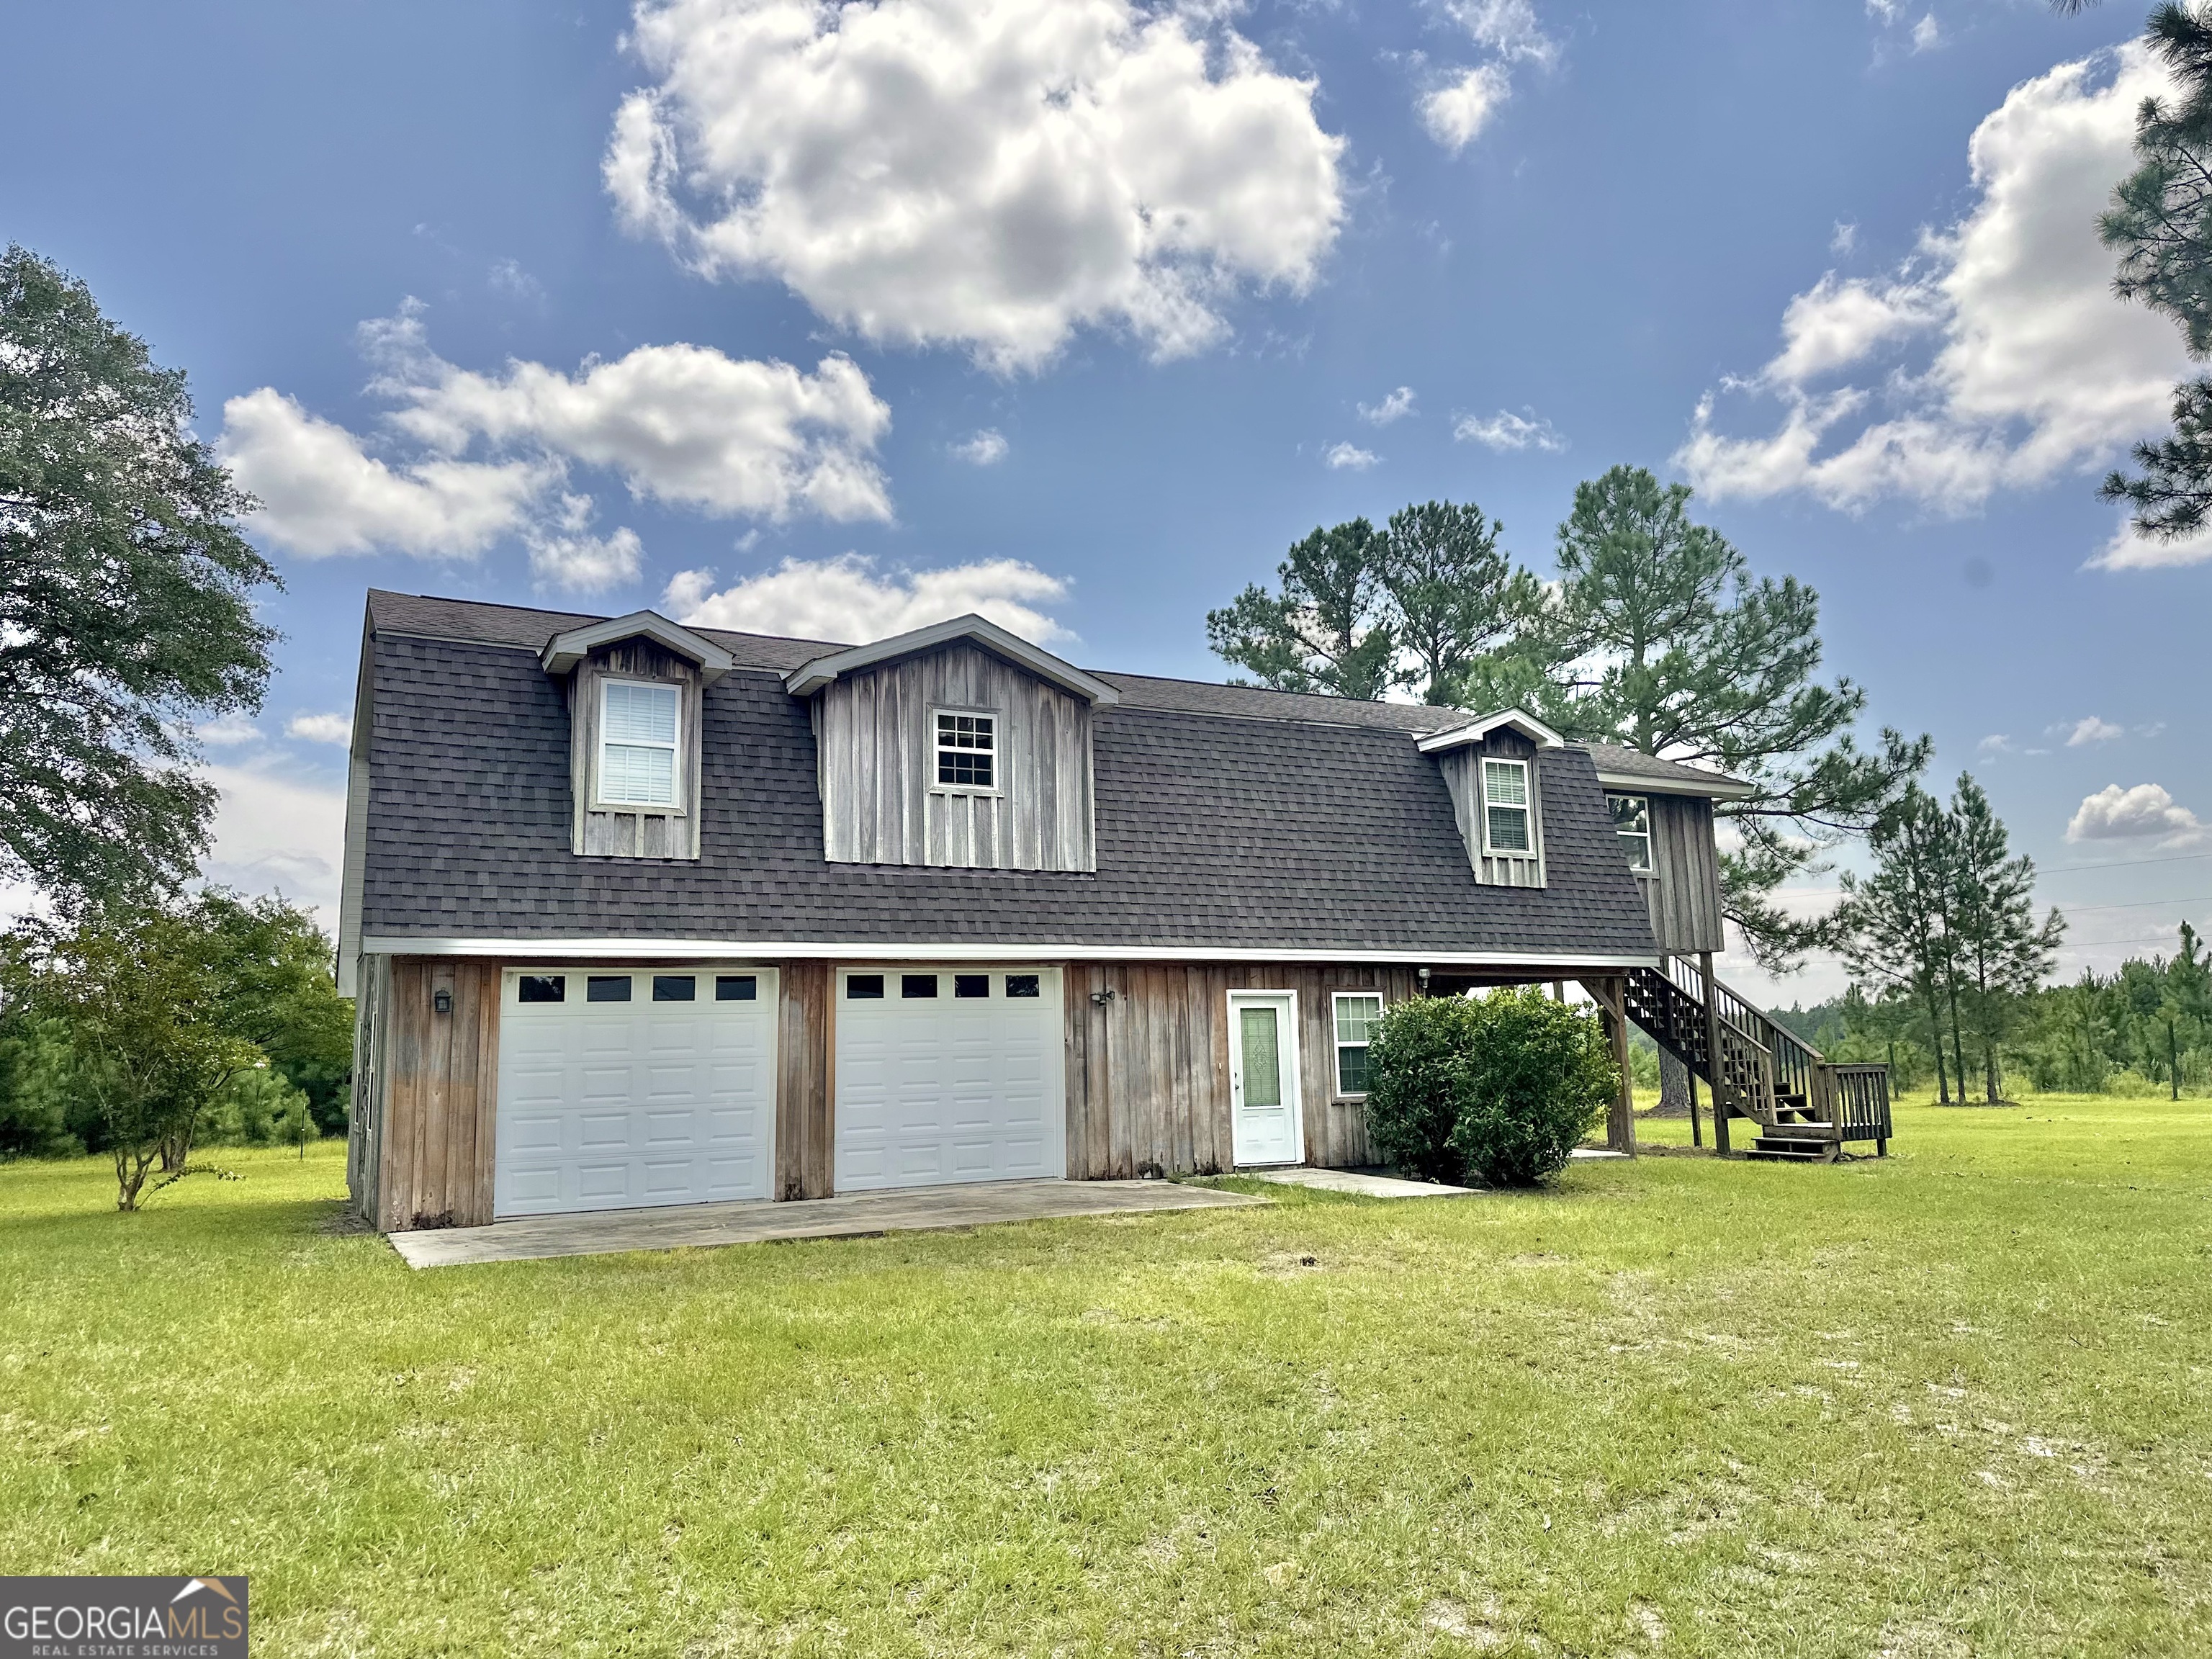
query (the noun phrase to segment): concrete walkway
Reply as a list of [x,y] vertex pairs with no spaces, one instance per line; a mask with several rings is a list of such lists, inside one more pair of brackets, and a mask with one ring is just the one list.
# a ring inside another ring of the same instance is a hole
[[1296,1167],[1237,1172],[1249,1178],[1376,1198],[1400,1199],[1449,1197],[1474,1194],[1478,1189],[1438,1183],[1408,1180],[1380,1173],[1353,1170]]
[[1222,1207],[1264,1203],[1266,1200],[1162,1181],[1079,1181],[1035,1180],[861,1194],[803,1202],[750,1201],[614,1211],[514,1219],[477,1227],[397,1232],[388,1236],[393,1247],[415,1268],[588,1255],[960,1228],[991,1223]]

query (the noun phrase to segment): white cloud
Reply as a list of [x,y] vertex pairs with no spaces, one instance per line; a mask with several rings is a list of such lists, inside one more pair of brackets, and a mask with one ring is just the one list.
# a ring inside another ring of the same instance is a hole
[[1453,79],[1424,94],[1418,107],[1425,128],[1435,141],[1456,154],[1476,138],[1511,91],[1508,71],[1498,64],[1486,64],[1460,71]]
[[534,500],[556,479],[559,471],[541,461],[471,463],[431,458],[395,466],[371,455],[353,433],[313,415],[273,388],[266,387],[228,400],[219,449],[241,485],[262,502],[252,528],[289,550],[313,558],[388,549],[423,556],[471,558],[520,524]]
[[2157,846],[2193,844],[2206,838],[2212,827],[2203,823],[2191,811],[2175,803],[2166,787],[2146,782],[2124,789],[2114,784],[2084,798],[2065,831],[2068,842],[2156,839]]
[[347,746],[350,744],[353,720],[350,714],[333,713],[316,713],[296,715],[289,720],[285,729],[288,736],[297,739]]
[[1829,246],[1832,252],[1839,256],[1850,254],[1856,247],[1858,228],[1856,222],[1838,221],[1835,222]]
[[741,580],[721,592],[714,591],[714,572],[701,569],[680,573],[668,585],[662,604],[677,619],[700,625],[829,641],[867,642],[973,611],[1038,644],[1051,645],[1075,636],[1041,607],[1063,603],[1068,595],[1068,582],[1015,559],[989,560],[933,570],[878,573],[875,561],[854,552],[816,562],[787,557],[775,569]]
[[1322,458],[1324,465],[1332,470],[1365,471],[1377,464],[1379,458],[1376,454],[1346,441],[1340,441],[1324,451]]
[[1243,285],[1304,290],[1334,240],[1344,209],[1338,161],[1343,141],[1322,131],[1312,110],[1316,85],[1275,71],[1249,41],[1203,16],[1141,10],[1126,0],[886,0],[833,7],[798,0],[638,0],[630,40],[653,81],[620,106],[602,172],[628,225],[661,239],[708,276],[765,275],[783,281],[823,316],[880,342],[963,344],[1000,371],[1039,368],[1082,326],[1125,327],[1162,358],[1198,350],[1225,332],[1221,304]]
[[1451,0],[1445,10],[1476,46],[1492,55],[1483,64],[1449,70],[1449,78],[1423,93],[1416,106],[1424,125],[1435,141],[1456,154],[1476,138],[1511,93],[1511,68],[1524,62],[1547,68],[1557,61],[1559,44],[1544,33],[1529,0]]
[[2175,568],[2203,562],[2212,558],[2212,528],[2169,541],[2160,541],[2142,536],[2129,520],[2124,520],[2104,547],[2087,562],[2093,568],[2126,570]]
[[217,747],[235,747],[256,744],[263,740],[264,733],[252,720],[241,716],[225,716],[202,724],[194,728],[194,735],[201,743]]
[[203,872],[209,881],[255,894],[277,892],[314,909],[325,929],[336,930],[344,813],[343,789],[317,785],[264,766],[213,766],[204,774],[221,793],[212,826],[212,846]]
[[545,296],[542,285],[512,257],[495,262],[488,271],[487,283],[494,291],[513,299],[535,303],[543,301]]
[[1941,27],[1933,11],[1923,15],[1915,25],[1911,33],[1911,45],[1913,53],[1917,53],[1931,50],[1942,44]]
[[2002,734],[1992,734],[1981,738],[1977,746],[1978,752],[1986,757],[1991,757],[2016,752],[2015,746],[2011,737]]
[[1410,386],[1401,386],[1393,390],[1378,404],[1356,404],[1356,411],[1363,421],[1378,427],[1388,426],[1412,413],[1417,395]]
[[1975,131],[1968,149],[1977,199],[1949,228],[1923,232],[1918,252],[1884,280],[1844,279],[1830,271],[1785,309],[1783,350],[1756,375],[1724,389],[1772,396],[1784,406],[1781,424],[1766,437],[1732,438],[1717,429],[1717,397],[1702,398],[1676,459],[1700,490],[1715,497],[1763,497],[1801,489],[1833,507],[1856,512],[1885,498],[1903,498],[1945,513],[1973,511],[1997,489],[2033,487],[2102,460],[2127,441],[2164,427],[2173,380],[2185,365],[2178,331],[2165,319],[2112,295],[2112,257],[2094,231],[2114,182],[2130,169],[2134,113],[2142,97],[2167,90],[2164,74],[2138,46],[2062,65],[2018,87]]
[[850,359],[832,354],[811,375],[783,362],[738,360],[693,344],[642,347],[612,362],[588,359],[574,377],[537,363],[511,361],[495,375],[460,369],[428,349],[419,305],[410,301],[396,316],[362,325],[363,347],[379,370],[369,389],[394,404],[375,447],[407,451],[387,462],[365,441],[267,386],[229,401],[220,448],[243,485],[264,502],[252,526],[276,544],[311,557],[386,550],[428,557],[471,558],[510,534],[526,542],[538,575],[568,587],[601,588],[636,576],[642,547],[632,530],[592,535],[592,497],[565,488],[575,464],[617,472],[634,495],[718,515],[786,520],[805,512],[837,521],[890,517],[887,486],[873,456],[890,413]]
[[1903,0],[1867,0],[1866,9],[1869,15],[1884,24],[1893,23],[1903,13],[1905,9]]
[[2083,718],[2073,725],[2065,739],[2066,747],[2079,747],[2117,739],[2124,735],[2124,728],[2093,714]]
[[1454,436],[1456,441],[1478,442],[1499,452],[1535,449],[1549,453],[1563,452],[1567,447],[1566,441],[1548,419],[1535,416],[1533,410],[1520,416],[1501,410],[1493,416],[1483,419],[1471,416],[1459,417],[1454,427]]
[[956,458],[978,466],[989,466],[1003,459],[1009,452],[1009,445],[1004,435],[994,428],[982,428],[965,441],[952,447],[951,453]]

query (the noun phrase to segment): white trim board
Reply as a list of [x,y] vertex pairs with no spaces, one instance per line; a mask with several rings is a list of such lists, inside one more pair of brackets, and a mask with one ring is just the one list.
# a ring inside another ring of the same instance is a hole
[[1413,946],[1389,950],[1292,947],[1220,947],[1198,942],[1171,945],[1086,945],[1010,941],[985,943],[842,941],[837,942],[593,937],[486,937],[368,935],[360,944],[363,955],[443,956],[568,961],[601,957],[660,961],[720,958],[988,963],[1127,961],[1352,963],[1611,970],[1661,966],[1658,955],[1509,951],[1432,951]]

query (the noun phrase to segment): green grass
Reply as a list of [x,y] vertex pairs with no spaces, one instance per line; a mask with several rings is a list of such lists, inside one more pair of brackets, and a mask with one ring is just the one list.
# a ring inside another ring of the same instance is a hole
[[97,1162],[0,1167],[0,1559],[10,1571],[250,1572],[261,1654],[1449,1654],[1965,1656],[2191,1653],[2212,1649],[2212,1103],[2044,1098],[2016,1112],[1902,1109],[1892,1159],[1809,1170],[1674,1157],[1575,1166],[1556,1194],[1390,1204],[1290,1192],[1273,1208],[410,1273],[377,1237],[331,1236],[341,1154],[225,1153],[244,1182],[190,1182],[121,1218]]

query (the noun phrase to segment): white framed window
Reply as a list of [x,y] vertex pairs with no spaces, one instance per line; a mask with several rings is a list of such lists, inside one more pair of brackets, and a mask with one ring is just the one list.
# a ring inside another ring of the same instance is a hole
[[598,792],[599,803],[606,805],[675,808],[681,806],[680,730],[681,688],[672,684],[609,679],[603,682]]
[[1613,823],[1626,850],[1631,870],[1648,873],[1654,870],[1649,800],[1645,796],[1607,793],[1607,803]]
[[997,715],[994,713],[937,708],[932,714],[933,754],[933,789],[938,792],[997,794],[1002,790],[997,743]]
[[1491,856],[1535,857],[1527,762],[1485,757],[1482,762],[1485,848]]
[[1339,993],[1333,996],[1337,1092],[1343,1097],[1364,1097],[1369,1090],[1369,1046],[1373,1032],[1382,1018],[1382,1000],[1379,994]]

